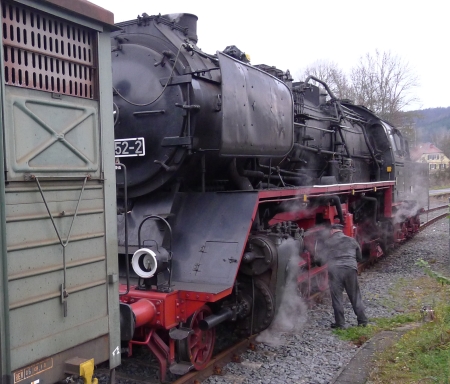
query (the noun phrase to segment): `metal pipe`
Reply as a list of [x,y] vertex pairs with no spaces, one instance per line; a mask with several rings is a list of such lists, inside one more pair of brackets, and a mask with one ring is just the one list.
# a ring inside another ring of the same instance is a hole
[[201,178],[202,186],[202,193],[205,193],[206,189],[206,164],[205,153],[203,153],[201,159],[201,164],[202,180]]
[[295,143],[294,142],[294,147],[296,147],[307,150],[312,152],[319,153],[319,152],[321,153],[333,155],[341,155],[341,153],[336,152],[332,151],[324,150],[316,148],[306,146],[301,144]]
[[270,180],[276,180],[280,181],[284,180],[292,182],[296,182],[300,184],[306,180],[308,180],[308,176],[306,175],[300,175],[296,176],[284,175],[277,174],[275,175],[271,175],[269,176]]
[[[342,153],[325,150],[320,149],[306,146],[296,143],[295,142],[294,146],[303,149],[317,153],[321,153],[333,155],[342,156]],[[356,155],[352,155],[347,157],[352,158],[371,159],[371,157],[367,156]],[[378,163],[381,163],[381,161],[377,160]],[[345,148],[347,149],[346,146],[345,144]],[[348,149],[347,152],[348,154]]]
[[299,126],[313,129],[329,133],[333,133],[335,131],[333,130],[332,130],[316,127],[304,124],[298,123],[294,123],[294,126]]
[[336,144],[335,146],[336,140],[336,132],[337,131],[333,130],[334,134],[332,134],[330,138],[331,138],[331,149],[334,150],[336,149]]
[[242,173],[243,176],[247,177],[251,177],[261,179],[263,179],[265,176],[264,172],[260,171],[248,170],[243,170]]
[[312,75],[310,75],[305,79],[305,83],[307,83],[310,81],[308,80],[313,80],[323,85],[326,90],[330,96],[333,100],[337,100],[337,99],[331,90],[325,82],[318,78]]
[[229,168],[230,176],[232,180],[235,184],[240,190],[253,190],[253,187],[249,180],[245,177],[238,173],[237,166],[236,158],[234,158],[230,163]]
[[362,130],[366,144],[368,148],[373,161],[375,164],[377,168],[376,171],[376,181],[379,181],[380,179],[380,166],[377,161],[375,157],[374,151],[372,147],[368,138],[367,133],[364,126],[361,124],[359,124]]
[[345,131],[355,134],[361,135],[362,133],[358,131],[353,130],[348,127],[341,125],[337,125],[337,127],[338,127],[344,131]]
[[203,331],[209,330],[210,329],[225,321],[230,319],[234,317],[234,312],[231,308],[227,307],[221,309],[218,314],[214,314],[206,318],[199,321],[199,328]]
[[[187,125],[187,137],[191,137],[191,118],[192,112],[191,114],[191,109],[187,109],[186,111]],[[189,83],[186,83],[186,89],[187,101],[187,105],[191,106],[190,101],[190,87]],[[188,150],[188,154],[191,155],[192,153],[192,147],[193,146],[189,145]]]
[[330,196],[330,198],[334,203],[339,217],[339,219],[341,224],[344,225],[344,221],[342,208],[341,204],[340,199],[337,195]]
[[340,115],[340,119],[344,119],[344,113],[340,102],[325,82],[318,78],[314,76],[311,75],[306,78],[305,83],[308,83],[310,79],[311,79],[323,85],[326,90],[333,101],[334,101],[338,111]]
[[346,152],[348,157],[351,158],[351,156],[344,137],[342,131],[340,127],[338,127],[338,131],[341,138],[341,140],[344,146],[344,148]]
[[156,308],[154,304],[150,301],[145,299],[142,299],[129,305],[132,309],[135,319],[135,328],[137,328],[150,323],[155,316],[156,312]]
[[270,158],[269,163],[269,171],[267,181],[268,186],[270,183],[270,177],[272,173],[272,158]]
[[[296,176],[300,173],[302,173],[307,174],[309,170],[299,170],[295,172],[289,171],[282,169],[277,170],[281,173],[290,174],[288,175]],[[258,161],[257,165],[258,167],[267,169],[271,170],[271,167],[262,164]]]
[[[340,119],[336,118],[324,118],[313,115],[308,115],[310,114],[303,113],[302,116],[303,116],[309,120],[319,121],[326,122],[334,122],[339,123],[340,121]],[[307,109],[309,109],[313,111],[317,111],[316,110],[312,108],[308,108],[305,104],[304,108]]]

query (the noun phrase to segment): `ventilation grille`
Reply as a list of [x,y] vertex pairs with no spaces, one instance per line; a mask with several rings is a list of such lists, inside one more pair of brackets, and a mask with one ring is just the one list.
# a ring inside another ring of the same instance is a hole
[[96,84],[95,49],[94,33],[88,29],[23,6],[1,1],[2,17],[5,84],[91,99],[97,98]]

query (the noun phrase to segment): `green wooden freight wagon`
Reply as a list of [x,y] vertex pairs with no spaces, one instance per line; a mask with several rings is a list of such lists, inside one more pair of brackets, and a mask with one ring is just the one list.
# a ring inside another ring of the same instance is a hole
[[0,100],[0,165],[4,172],[0,172],[0,240],[1,250],[0,273],[0,375],[3,383],[55,383],[69,375],[80,376],[90,381],[94,364],[109,360],[111,369],[120,364],[120,352],[115,183],[112,103],[109,32],[114,29],[112,14],[84,0],[0,0],[2,33]]

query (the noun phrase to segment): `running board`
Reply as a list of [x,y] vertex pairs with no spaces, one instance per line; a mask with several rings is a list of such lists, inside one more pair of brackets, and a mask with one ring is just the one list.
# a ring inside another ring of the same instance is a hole
[[180,341],[186,339],[192,332],[193,334],[193,329],[180,327],[181,328],[172,328],[169,332],[169,336],[171,339]]

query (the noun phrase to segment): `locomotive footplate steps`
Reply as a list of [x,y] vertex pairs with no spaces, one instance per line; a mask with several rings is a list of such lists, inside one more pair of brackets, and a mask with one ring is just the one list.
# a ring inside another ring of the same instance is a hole
[[169,335],[171,339],[176,340],[182,340],[187,338],[193,331],[192,329],[188,328],[181,327],[179,328],[174,328],[169,331]]

